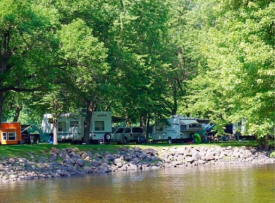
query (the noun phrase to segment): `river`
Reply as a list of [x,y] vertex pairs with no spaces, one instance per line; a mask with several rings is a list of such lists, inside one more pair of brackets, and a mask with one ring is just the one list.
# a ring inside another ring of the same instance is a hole
[[275,164],[252,166],[244,165],[238,166],[234,165],[226,166],[218,166],[190,168],[180,168],[166,169],[138,172],[127,172],[96,175],[88,175],[80,177],[75,177],[37,180],[0,183],[0,203],[71,203],[102,202],[111,203],[115,202],[124,203],[133,202],[142,203],[151,202],[164,203],[168,202],[181,203],[275,203]]

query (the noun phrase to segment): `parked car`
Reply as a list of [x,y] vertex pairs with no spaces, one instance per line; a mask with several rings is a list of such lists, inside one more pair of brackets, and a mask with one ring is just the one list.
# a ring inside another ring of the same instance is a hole
[[119,144],[121,143],[126,144],[130,142],[135,142],[138,144],[145,143],[147,142],[145,137],[144,136],[143,129],[140,127],[120,127],[112,134],[112,138],[111,141],[116,142]]

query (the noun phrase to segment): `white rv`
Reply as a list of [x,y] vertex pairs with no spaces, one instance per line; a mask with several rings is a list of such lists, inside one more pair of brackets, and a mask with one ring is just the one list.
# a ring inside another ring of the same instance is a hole
[[[85,116],[76,115],[78,116],[68,113],[62,115],[58,118],[57,125],[57,138],[59,142],[65,141],[78,142],[82,142],[84,135],[84,124]],[[90,129],[90,134],[89,134],[91,142],[98,142],[102,140],[107,141],[111,140],[112,124],[112,119],[111,112],[93,112]],[[44,114],[41,127],[43,133],[49,134],[53,134],[53,129],[52,114]]]
[[153,128],[152,139],[153,142],[164,141],[168,141],[168,143],[177,142],[182,142],[185,140],[189,140],[187,139],[193,140],[193,136],[197,133],[199,133],[203,130],[202,123],[208,123],[209,121],[205,119],[194,118],[190,117],[184,117],[180,115],[176,115],[171,118],[158,120],[157,120]]

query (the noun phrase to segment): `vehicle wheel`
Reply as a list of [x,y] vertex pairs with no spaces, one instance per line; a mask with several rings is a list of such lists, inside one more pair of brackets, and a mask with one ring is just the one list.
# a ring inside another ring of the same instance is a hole
[[194,139],[194,133],[191,133],[190,135],[190,139],[193,143]]
[[172,140],[169,136],[168,140],[168,144],[172,144]]
[[128,140],[125,136],[123,139],[123,144],[128,144]]
[[140,136],[139,138],[138,136],[138,141],[135,143],[140,144],[146,143],[146,139],[145,138]]
[[104,135],[104,141],[108,143],[109,141],[110,143],[111,138],[111,134],[109,133],[108,133]]
[[142,137],[138,137],[138,139],[136,143],[137,144],[141,144],[142,143],[141,138]]

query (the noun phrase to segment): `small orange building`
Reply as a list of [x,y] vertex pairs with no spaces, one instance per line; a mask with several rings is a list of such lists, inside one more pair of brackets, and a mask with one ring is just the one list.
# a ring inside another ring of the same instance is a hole
[[20,144],[21,142],[21,124],[19,123],[14,122],[12,123],[1,123],[0,136],[0,143],[3,144]]

